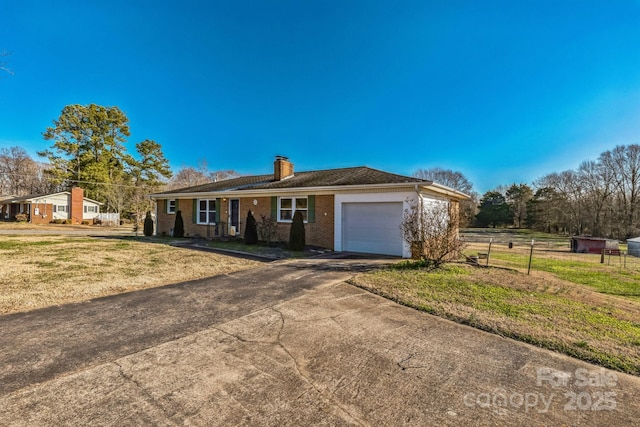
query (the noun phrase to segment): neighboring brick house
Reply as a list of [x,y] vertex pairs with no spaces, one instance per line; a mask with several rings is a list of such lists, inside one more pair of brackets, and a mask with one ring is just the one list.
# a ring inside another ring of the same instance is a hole
[[467,195],[427,180],[394,174],[365,167],[357,167],[294,173],[293,164],[287,158],[278,156],[274,163],[274,174],[247,176],[154,194],[150,197],[157,201],[157,235],[171,235],[175,222],[175,213],[180,210],[184,223],[185,235],[205,237],[224,235],[242,235],[248,211],[252,211],[259,225],[263,216],[277,220],[278,241],[287,241],[293,212],[300,211],[305,219],[306,244],[334,250],[385,254],[410,257],[410,247],[401,237],[400,226],[405,208],[419,196],[426,200],[448,201],[453,209],[457,209],[458,201],[467,199]]
[[0,211],[3,215],[2,219],[9,220],[13,220],[19,214],[26,214],[28,222],[36,224],[49,223],[55,220],[70,220],[75,224],[79,224],[83,221],[91,221],[100,215],[100,207],[102,203],[96,201],[85,197],[82,188],[75,187],[70,190],[56,193],[7,198],[0,200]]

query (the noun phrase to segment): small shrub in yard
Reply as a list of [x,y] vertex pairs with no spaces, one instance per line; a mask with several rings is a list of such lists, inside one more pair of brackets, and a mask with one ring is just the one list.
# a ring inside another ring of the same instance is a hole
[[173,237],[184,237],[184,224],[180,209],[176,213]]
[[458,214],[446,203],[426,203],[420,199],[419,201],[412,201],[409,206],[404,212],[400,229],[404,240],[410,243],[412,258],[416,260],[425,260],[430,268],[437,268],[445,262],[457,259],[462,252],[463,244],[458,235]]
[[398,263],[393,265],[391,268],[399,270],[415,270],[424,268],[428,269],[432,267],[431,261],[426,259],[419,259],[415,260],[404,260]]
[[249,210],[247,217],[245,230],[244,237],[245,244],[250,245],[256,244],[258,241],[257,223],[253,215],[251,210]]
[[154,223],[151,217],[151,212],[147,211],[144,222],[144,227],[143,231],[145,236],[152,236],[153,234]]
[[305,246],[305,237],[304,220],[302,214],[297,210],[294,215],[290,231],[289,246],[290,249],[296,251],[300,251],[304,250]]
[[15,220],[19,222],[26,222],[28,217],[27,214],[16,214],[15,216]]
[[91,223],[87,220],[83,220],[82,223],[82,225],[88,225]]
[[267,246],[271,246],[276,241],[277,237],[277,223],[274,219],[269,216],[262,214],[261,217],[261,222],[258,228],[259,233],[262,240],[266,242]]

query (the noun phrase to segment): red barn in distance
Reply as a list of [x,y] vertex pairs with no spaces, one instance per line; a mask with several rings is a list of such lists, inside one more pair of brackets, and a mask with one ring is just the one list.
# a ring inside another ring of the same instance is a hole
[[619,250],[619,240],[587,236],[575,236],[571,238],[571,252],[578,253],[590,253],[601,254],[603,249],[608,250]]

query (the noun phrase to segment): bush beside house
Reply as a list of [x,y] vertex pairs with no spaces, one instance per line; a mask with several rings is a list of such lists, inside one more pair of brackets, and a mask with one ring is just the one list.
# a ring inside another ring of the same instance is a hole
[[144,226],[143,231],[145,236],[152,236],[153,234],[154,223],[153,222],[150,211],[147,211],[144,222]]
[[296,211],[293,217],[292,223],[290,231],[289,246],[290,249],[296,251],[303,251],[305,247],[305,237],[304,220],[302,214],[298,211]]
[[251,210],[248,211],[244,236],[245,244],[250,245],[257,244],[258,240],[257,223],[255,218]]
[[181,210],[177,210],[179,211],[176,211],[175,223],[173,232],[173,236],[176,237],[184,237],[184,222],[182,216]]

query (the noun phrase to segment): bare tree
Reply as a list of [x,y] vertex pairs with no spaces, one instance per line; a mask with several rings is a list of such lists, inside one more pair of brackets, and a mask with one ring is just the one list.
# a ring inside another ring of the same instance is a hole
[[36,172],[36,164],[27,153],[25,149],[17,146],[6,148],[0,149],[0,188],[2,193],[22,196],[28,194],[31,188],[30,181],[32,181],[32,174]]
[[537,181],[537,186],[552,188],[556,195],[554,202],[561,205],[559,212],[562,216],[557,220],[561,227],[572,233],[581,234],[585,231],[585,222],[583,210],[584,200],[584,189],[580,184],[577,173],[571,169],[560,173],[553,173],[546,176]]
[[174,174],[168,183],[168,189],[184,188],[228,179],[240,176],[240,174],[232,170],[208,171],[205,159],[199,162],[198,169],[190,166],[184,166]]
[[466,227],[471,225],[477,213],[477,208],[479,200],[479,194],[473,190],[473,185],[461,172],[448,169],[437,168],[419,169],[412,175],[415,177],[430,180],[453,189],[457,190],[470,196],[469,200],[461,201],[460,206],[459,221],[461,227]]
[[580,186],[584,191],[582,207],[585,223],[589,233],[595,236],[605,236],[611,233],[610,219],[607,213],[607,208],[611,202],[613,179],[614,177],[612,171],[601,163],[592,161],[585,161],[580,164],[577,171],[577,176]]
[[640,232],[638,224],[639,217],[638,204],[640,201],[640,145],[633,144],[626,146],[617,146],[612,150],[602,153],[599,159],[602,165],[612,173],[612,180],[615,191],[614,196],[617,202],[617,208],[620,212],[619,220],[621,224],[620,237],[628,238]]
[[132,197],[132,192],[130,180],[125,174],[112,174],[111,183],[107,185],[105,185],[102,191],[102,195],[106,203],[106,208],[107,212],[115,212],[119,213],[124,211],[128,205]]
[[184,188],[203,184],[208,183],[212,181],[205,173],[192,167],[182,167],[179,171],[175,173],[168,183],[168,189]]
[[463,248],[463,244],[459,238],[458,227],[457,209],[446,201],[426,201],[420,197],[418,199],[409,201],[409,206],[404,212],[401,227],[402,238],[410,244],[412,259],[421,259],[427,261],[431,267],[436,268],[445,262],[459,258]]

